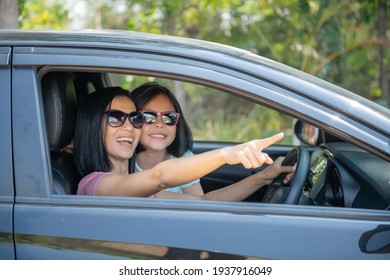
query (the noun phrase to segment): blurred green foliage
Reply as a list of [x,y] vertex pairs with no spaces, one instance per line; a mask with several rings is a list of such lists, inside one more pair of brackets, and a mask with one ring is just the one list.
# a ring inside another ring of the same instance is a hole
[[70,20],[68,16],[69,12],[63,5],[63,1],[55,0],[20,0],[20,28],[23,29],[67,29]]

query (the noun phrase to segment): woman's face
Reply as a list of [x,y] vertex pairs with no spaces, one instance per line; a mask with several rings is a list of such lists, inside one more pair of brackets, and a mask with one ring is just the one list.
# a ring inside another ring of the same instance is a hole
[[[145,149],[149,151],[165,151],[168,146],[172,144],[176,136],[176,129],[177,125],[167,125],[163,123],[161,117],[158,117],[155,123],[149,124],[144,124],[142,128],[142,132],[140,142]],[[159,94],[152,98],[141,110],[145,111],[150,110],[158,112],[176,112],[175,108],[169,98],[165,95]]]
[[[126,161],[132,156],[138,144],[140,137],[141,133],[141,129],[137,129],[133,127],[128,118],[127,117],[123,126],[117,127],[112,127],[107,124],[106,117],[103,117],[103,131],[105,131],[105,143],[107,152],[110,159],[113,163],[117,162]],[[117,96],[112,100],[111,105],[107,110],[119,110],[125,113],[136,111],[136,108],[134,104],[128,97],[122,96]]]

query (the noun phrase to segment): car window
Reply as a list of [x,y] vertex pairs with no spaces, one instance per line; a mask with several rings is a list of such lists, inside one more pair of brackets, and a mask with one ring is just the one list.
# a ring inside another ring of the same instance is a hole
[[213,88],[190,83],[172,80],[119,74],[110,74],[108,75],[112,85],[124,87],[130,90],[147,81],[156,81],[162,85],[170,89],[178,100],[181,106],[187,121],[191,128],[194,140],[199,141],[238,142],[242,142],[257,138],[265,138],[281,131],[285,131],[285,137],[280,144],[289,145],[293,144],[293,131],[294,119],[269,108],[254,103],[250,101]]
[[[294,119],[277,111],[230,93],[207,86],[165,78],[159,78],[108,71],[103,73],[97,72],[74,73],[69,72],[59,73],[55,78],[64,79],[66,75],[71,78],[78,103],[93,90],[110,86],[119,86],[131,91],[145,82],[154,81],[167,88],[175,95],[181,106],[183,112],[192,132],[194,141],[192,152],[196,154],[229,145],[233,142],[241,142],[257,138],[265,138],[283,130],[285,134],[284,139],[271,147],[266,151],[273,160],[285,155],[300,143],[291,135],[296,134],[297,128],[302,121]],[[321,139],[325,136],[331,142],[326,142],[326,146],[299,147],[308,154],[299,158],[305,159],[302,170],[311,174],[300,172],[300,182],[295,185],[305,187],[302,204],[309,205],[365,208],[384,209],[388,207],[388,195],[385,190],[386,186],[382,181],[388,181],[385,176],[374,177],[376,173],[370,174],[371,168],[362,175],[360,169],[366,165],[375,166],[378,170],[387,167],[385,162],[369,154],[364,154],[358,149],[350,144],[341,142],[337,139],[331,139],[323,133]],[[65,157],[51,148],[51,165],[53,169],[53,180],[52,193],[59,194],[76,194],[77,186],[80,179],[74,169],[74,164],[71,154]],[[205,176],[199,179],[204,193],[210,192],[236,183],[251,175],[262,170],[266,165],[256,170],[248,170],[240,166],[225,165]],[[264,201],[268,189],[262,188],[243,200],[247,202],[255,202]],[[358,157],[365,160],[350,161],[341,155],[349,153],[353,151],[352,157]],[[366,180],[369,176],[378,183],[368,185]],[[320,160],[326,158],[327,165],[316,163]],[[66,117],[66,122],[74,118],[74,113]],[[309,132],[308,127],[302,124],[303,132]],[[66,177],[59,173],[63,172],[74,175]],[[353,193],[352,198],[343,195]],[[309,152],[313,153],[309,161]],[[265,202],[276,202],[271,199]],[[69,163],[63,168],[63,163]],[[64,110],[63,116],[68,110]]]

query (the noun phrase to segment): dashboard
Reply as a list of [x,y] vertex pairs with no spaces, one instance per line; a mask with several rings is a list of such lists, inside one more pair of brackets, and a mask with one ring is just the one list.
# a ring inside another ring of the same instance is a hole
[[299,204],[310,205],[342,207],[378,209],[389,209],[390,201],[390,163],[348,143],[333,143],[322,145],[311,154],[310,165],[307,179],[300,198]]

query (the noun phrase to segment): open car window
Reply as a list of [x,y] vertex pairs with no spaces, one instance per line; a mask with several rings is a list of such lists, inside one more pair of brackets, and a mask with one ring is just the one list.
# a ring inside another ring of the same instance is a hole
[[290,145],[299,143],[293,134],[294,119],[277,111],[255,103],[237,96],[209,87],[175,80],[110,73],[108,76],[112,85],[116,86],[120,86],[131,90],[145,82],[151,81],[155,81],[171,90],[180,104],[186,119],[192,131],[195,141],[232,142],[236,143],[248,141],[252,139],[269,137],[281,131],[285,132],[285,138],[276,144],[281,145]]
[[[170,89],[178,100],[181,106],[186,119],[192,131],[194,140],[193,150],[195,154],[256,138],[265,138],[281,131],[285,133],[286,138],[265,150],[273,160],[285,156],[294,147],[304,146],[308,156],[305,177],[301,181],[300,199],[296,198],[294,204],[299,204],[311,206],[322,206],[362,208],[387,209],[389,197],[386,187],[381,185],[387,176],[374,178],[370,171],[359,172],[367,163],[382,169],[387,163],[374,156],[363,153],[360,149],[322,132],[315,128],[278,111],[256,103],[250,100],[210,87],[171,79],[106,72],[102,73],[95,72],[68,72],[74,87],[76,103],[81,102],[86,95],[97,89],[108,86],[119,86],[131,90],[146,82],[154,81]],[[236,183],[252,175],[265,169],[267,164],[255,170],[246,169],[241,166],[232,166],[226,165],[199,179],[205,193],[219,189]],[[63,162],[63,158],[57,159],[58,153],[52,153],[54,193],[65,194],[75,194],[79,177],[74,178],[65,184],[67,189],[63,190],[58,181],[58,177],[63,178],[62,171],[56,167],[58,161]],[[274,200],[273,198],[267,201],[267,186],[249,196],[243,202],[261,202],[284,203],[283,199]],[[298,138],[297,123],[303,134],[309,137],[315,136],[317,140],[300,142]],[[353,161],[354,156],[365,160]],[[66,161],[72,162],[71,156],[67,156]],[[74,170],[67,171],[70,175]]]

